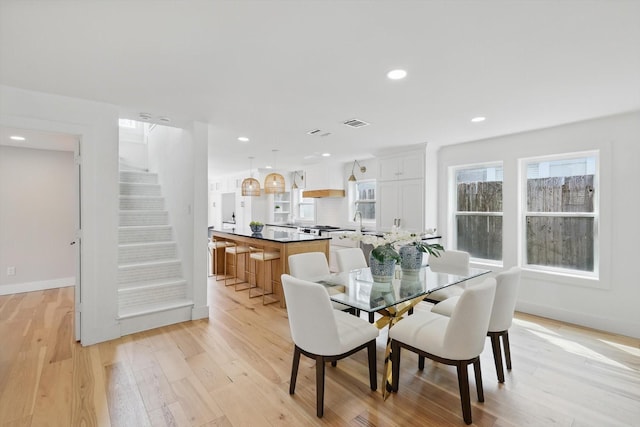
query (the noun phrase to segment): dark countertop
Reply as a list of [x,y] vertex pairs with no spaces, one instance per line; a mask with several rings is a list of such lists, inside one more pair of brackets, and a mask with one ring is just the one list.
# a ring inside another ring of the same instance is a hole
[[237,232],[234,230],[217,230],[217,233],[229,234],[231,239],[234,236],[239,236],[252,238],[276,242],[285,243],[303,242],[307,241],[328,240],[332,238],[328,236],[317,236],[309,234],[298,233],[297,231],[288,232],[282,231],[275,231],[264,228],[261,233],[256,233],[246,232],[248,233]]

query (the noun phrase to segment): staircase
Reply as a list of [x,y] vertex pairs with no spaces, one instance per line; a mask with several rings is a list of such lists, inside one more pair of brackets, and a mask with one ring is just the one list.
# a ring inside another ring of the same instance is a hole
[[172,230],[156,174],[143,171],[121,169],[120,174],[119,239],[118,262],[118,313],[123,335],[191,319],[191,310],[193,303],[188,297],[187,283],[182,276],[182,268]]

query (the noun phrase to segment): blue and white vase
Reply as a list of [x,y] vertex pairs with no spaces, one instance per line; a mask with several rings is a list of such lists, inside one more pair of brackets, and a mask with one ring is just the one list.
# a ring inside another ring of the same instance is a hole
[[400,248],[399,252],[401,259],[401,266],[402,270],[409,270],[411,271],[420,269],[422,265],[423,253],[417,249],[415,245],[405,245]]
[[374,282],[391,282],[394,276],[395,272],[396,261],[393,259],[389,259],[382,262],[379,261],[371,255],[369,257],[369,264],[371,272]]

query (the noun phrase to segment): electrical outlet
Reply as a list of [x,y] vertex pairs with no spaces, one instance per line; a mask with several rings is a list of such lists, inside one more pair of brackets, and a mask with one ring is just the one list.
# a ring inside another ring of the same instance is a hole
[[16,268],[13,266],[7,268],[7,274],[8,276],[12,276],[16,274]]

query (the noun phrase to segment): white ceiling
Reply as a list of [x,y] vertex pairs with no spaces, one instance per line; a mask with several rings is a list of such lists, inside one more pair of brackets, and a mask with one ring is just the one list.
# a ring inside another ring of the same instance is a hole
[[[339,161],[363,159],[386,147],[423,143],[441,145],[475,140],[640,109],[640,1],[605,0],[507,1],[386,1],[239,1],[146,1],[4,1],[0,2],[0,84],[110,103],[120,106],[122,117],[136,118],[140,112],[169,117],[177,127],[193,119],[210,123],[210,176],[248,169],[248,156],[255,155],[254,169],[274,162],[273,149],[279,149],[277,167],[293,169],[319,160],[319,153],[328,152]],[[409,77],[401,81],[386,80],[385,73],[394,68],[406,68]],[[340,123],[353,117],[372,124],[355,130]],[[326,137],[306,135],[312,128],[332,133]],[[480,125],[469,122],[475,115],[488,117]],[[251,138],[249,143],[237,142],[238,135]]]

